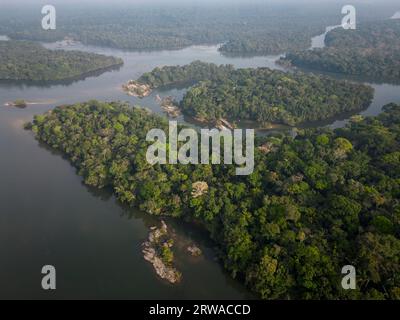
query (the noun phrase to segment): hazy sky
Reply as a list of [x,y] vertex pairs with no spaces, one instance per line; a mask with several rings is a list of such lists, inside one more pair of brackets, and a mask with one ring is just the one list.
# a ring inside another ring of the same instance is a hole
[[[344,0],[0,0],[0,6],[5,3],[22,4],[31,4],[35,3],[52,4],[64,3],[67,4],[81,4],[85,3],[90,4],[94,3],[97,4],[101,3],[108,4],[122,3],[129,4],[148,4],[152,3],[163,4],[177,3],[184,4],[193,4],[212,3],[216,4],[220,3],[229,4],[245,3],[243,4],[252,3],[297,3],[297,4],[302,2],[307,3],[316,3],[320,4],[325,3],[336,3],[334,2],[342,3],[347,2]],[[382,3],[399,3],[399,0],[348,0],[346,1],[352,4],[357,3],[373,3],[377,4]]]
[[65,4],[69,7],[85,5],[103,5],[103,4],[115,6],[128,5],[150,5],[154,4],[163,5],[176,5],[176,4],[188,6],[192,5],[197,6],[213,4],[216,5],[229,5],[234,6],[244,4],[248,5],[251,4],[258,4],[273,5],[278,4],[282,5],[287,4],[296,4],[297,6],[303,3],[309,5],[314,4],[318,7],[320,7],[324,4],[328,4],[337,3],[342,5],[349,4],[357,5],[362,4],[368,4],[379,5],[383,7],[387,4],[394,6],[398,5],[400,10],[400,0],[0,0],[0,11],[2,5],[8,5],[8,4],[27,7],[50,4],[51,5],[61,5]]

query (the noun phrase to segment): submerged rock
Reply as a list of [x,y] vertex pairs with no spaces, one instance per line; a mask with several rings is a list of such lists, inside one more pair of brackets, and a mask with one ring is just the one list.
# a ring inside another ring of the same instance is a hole
[[192,256],[197,257],[203,254],[202,253],[202,252],[200,248],[199,248],[195,245],[190,245],[187,249],[187,250]]

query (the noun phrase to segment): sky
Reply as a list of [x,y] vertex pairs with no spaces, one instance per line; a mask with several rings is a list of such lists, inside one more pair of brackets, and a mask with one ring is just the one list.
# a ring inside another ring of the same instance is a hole
[[[30,4],[34,3],[53,4],[65,3],[66,4],[81,4],[85,3],[90,4],[101,4],[99,3],[109,4],[121,3],[128,4],[148,4],[152,3],[157,4],[169,4],[173,3],[188,4],[194,4],[198,5],[203,3],[224,4],[234,4],[241,3],[245,4],[250,3],[297,3],[297,4],[302,2],[307,3],[316,3],[320,4],[325,3],[336,3],[334,2],[342,3],[347,2],[344,0],[0,0],[0,5],[8,3],[15,4]],[[376,3],[376,4],[385,2],[390,3],[395,3],[400,1],[398,0],[348,0],[346,1],[352,4],[355,3]]]
[[282,5],[287,4],[293,4],[300,5],[303,3],[308,5],[313,4],[319,5],[337,3],[344,5],[349,4],[355,5],[360,4],[371,4],[385,6],[385,4],[399,6],[400,11],[400,0],[0,0],[0,11],[2,6],[2,5],[7,6],[10,4],[13,6],[29,8],[33,5],[60,5],[65,4],[69,7],[77,6],[82,6],[82,4],[100,6],[105,4],[114,6],[131,5],[143,5],[147,6],[152,5],[170,5],[193,6],[197,7],[210,4],[217,5],[227,5],[234,6],[242,4],[248,5],[253,4],[260,4],[273,5],[278,4]]

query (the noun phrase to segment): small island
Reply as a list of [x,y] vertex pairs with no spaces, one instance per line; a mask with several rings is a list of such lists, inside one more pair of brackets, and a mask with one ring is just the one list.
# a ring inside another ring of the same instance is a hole
[[198,257],[202,255],[202,252],[200,248],[193,244],[194,245],[191,245],[187,247],[187,251],[192,255],[190,256],[197,257]]
[[9,107],[26,108],[28,104],[25,100],[21,99],[18,99],[12,102],[7,102],[3,105]]
[[173,266],[174,259],[174,255],[172,249],[174,243],[173,239],[169,235],[168,228],[165,222],[161,220],[161,227],[152,227],[148,237],[147,241],[143,243],[143,249],[144,259],[152,264],[158,276],[163,279],[173,284],[180,282],[182,278],[182,274]]

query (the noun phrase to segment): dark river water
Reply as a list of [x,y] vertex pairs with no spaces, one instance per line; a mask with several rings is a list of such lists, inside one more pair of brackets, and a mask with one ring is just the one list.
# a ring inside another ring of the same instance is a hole
[[[216,259],[214,245],[203,232],[190,225],[175,221],[168,221],[178,237],[177,267],[183,274],[183,281],[177,285],[171,285],[159,279],[150,264],[143,259],[140,246],[147,237],[149,228],[159,222],[156,218],[119,205],[109,191],[94,190],[86,187],[67,160],[38,143],[30,133],[22,129],[24,122],[30,121],[35,114],[40,114],[60,104],[69,104],[90,99],[109,100],[122,100],[147,107],[159,113],[161,109],[155,100],[156,94],[181,96],[184,90],[176,89],[157,92],[142,100],[127,96],[121,91],[121,85],[130,79],[134,79],[157,66],[183,64],[198,60],[220,64],[228,63],[240,67],[259,67],[282,68],[274,64],[279,56],[230,58],[222,56],[215,46],[197,46],[175,51],[143,52],[127,52],[111,49],[74,45],[61,48],[83,50],[122,57],[125,63],[120,69],[74,82],[54,84],[55,85],[4,82],[0,83],[0,249],[0,298],[78,298],[171,299],[241,299],[255,298],[238,282],[230,278]],[[376,91],[373,103],[363,114],[377,115],[385,103],[400,102],[400,87],[386,84],[373,84]],[[49,292],[41,289],[41,268],[48,264],[57,267],[57,290]],[[185,244],[196,242],[205,254],[199,258],[191,258],[185,251]],[[5,107],[4,102],[22,99],[35,103],[24,109]],[[339,126],[345,124],[345,117],[338,117],[326,125]],[[313,47],[322,46],[323,37],[313,39]],[[47,44],[49,48],[60,48],[61,44]]]

